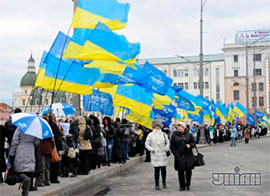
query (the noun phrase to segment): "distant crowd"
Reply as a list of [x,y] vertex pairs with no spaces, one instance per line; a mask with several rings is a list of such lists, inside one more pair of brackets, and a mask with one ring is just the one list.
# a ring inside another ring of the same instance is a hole
[[[145,149],[145,142],[148,135],[152,130],[135,123],[130,122],[125,119],[121,120],[118,117],[115,121],[108,117],[104,117],[101,123],[98,117],[91,115],[86,117],[80,116],[76,117],[72,116],[65,120],[61,119],[57,120],[53,114],[47,114],[42,117],[47,120],[53,131],[54,137],[42,140],[25,134],[12,124],[10,120],[0,127],[1,172],[5,172],[7,168],[11,168],[18,176],[19,182],[23,182],[22,189],[22,195],[28,195],[30,191],[36,191],[39,187],[50,186],[51,183],[60,183],[59,177],[66,178],[70,177],[74,178],[80,175],[89,175],[91,171],[103,167],[110,167],[112,163],[124,164],[130,157],[141,156],[146,152],[146,162],[151,162],[150,151]],[[223,142],[231,140],[233,145],[235,145],[235,140],[249,139],[253,137],[259,137],[266,134],[268,130],[254,127],[239,125],[236,127],[219,124],[215,126],[205,125],[204,129],[205,139],[209,144]],[[200,139],[199,125],[187,126],[186,131],[191,133],[195,142],[198,143]],[[173,125],[169,128],[163,127],[162,131],[167,134],[169,140],[177,126]],[[52,154],[55,147],[60,161],[52,161]],[[0,174],[0,183],[3,183],[3,176]],[[21,112],[19,108],[14,112]]]

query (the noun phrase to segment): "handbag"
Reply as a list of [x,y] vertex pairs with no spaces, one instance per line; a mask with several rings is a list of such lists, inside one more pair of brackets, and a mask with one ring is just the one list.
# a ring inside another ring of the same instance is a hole
[[13,169],[9,168],[6,170],[4,181],[4,182],[10,186],[14,186],[16,183],[20,182],[20,178],[16,175],[15,176],[15,171],[14,173]]
[[76,152],[77,154],[79,150],[77,149],[79,148],[74,149],[76,148],[70,147],[68,151],[68,152],[67,156],[73,159],[74,158],[76,157]]
[[197,150],[197,155],[194,155],[194,166],[196,167],[200,166],[204,166],[205,164],[204,158],[202,157],[204,157],[203,154],[199,153],[199,152],[196,146],[195,145],[196,152]]
[[55,144],[55,140],[54,142],[54,148],[53,148],[50,160],[51,163],[56,163],[60,161],[61,160],[58,154],[57,149]]
[[[169,157],[171,153],[169,149],[166,153],[166,156]],[[165,147],[167,144],[165,134],[164,132],[163,134],[165,143]]]

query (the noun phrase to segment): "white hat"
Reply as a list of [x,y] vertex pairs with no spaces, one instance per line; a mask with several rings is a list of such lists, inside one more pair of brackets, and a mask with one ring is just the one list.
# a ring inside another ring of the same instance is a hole
[[187,126],[186,127],[186,123],[179,121],[177,121],[177,125],[179,125],[183,127],[185,130]]

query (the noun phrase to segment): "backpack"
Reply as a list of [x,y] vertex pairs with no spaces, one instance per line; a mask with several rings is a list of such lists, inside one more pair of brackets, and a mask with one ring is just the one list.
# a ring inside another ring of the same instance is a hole
[[86,125],[85,131],[83,137],[84,140],[89,140],[91,138],[92,134],[91,133],[91,129],[89,125]]

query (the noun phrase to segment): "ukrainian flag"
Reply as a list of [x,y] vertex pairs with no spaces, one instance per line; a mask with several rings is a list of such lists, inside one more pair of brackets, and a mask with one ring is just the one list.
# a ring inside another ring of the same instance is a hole
[[237,102],[233,110],[233,112],[239,115],[239,117],[241,117],[248,113],[248,110],[242,105],[238,102]]
[[149,116],[152,109],[152,103],[153,95],[145,90],[145,89],[135,84],[129,84],[131,85],[126,84],[128,85],[119,85],[115,95],[114,98],[113,103],[115,106],[124,107],[129,109],[141,115],[145,116]]
[[154,119],[148,116],[144,116],[135,112],[131,110],[130,110],[128,115],[126,117],[127,120],[131,121],[136,122],[150,129],[152,129],[152,122]]
[[64,58],[70,58],[72,59],[79,55],[79,53],[83,46],[85,42],[88,38],[92,32],[94,30],[89,29],[85,29],[77,28],[74,33],[67,46],[63,55]]
[[136,57],[140,52],[140,43],[129,43],[125,37],[112,32],[107,26],[102,23],[98,23],[96,27],[90,35],[86,42],[84,44],[79,53],[80,54],[74,58],[85,61],[90,60],[98,60],[113,61],[130,63],[134,63]]
[[92,87],[97,81],[100,77],[99,69],[95,68],[84,68],[78,63],[74,61],[70,62],[63,59],[60,62],[60,59],[48,53],[47,58],[47,63],[45,75],[43,82],[42,87],[47,90],[57,90],[69,92],[79,94],[91,94],[93,88]]
[[118,2],[115,0],[79,0],[78,4],[73,17],[71,27],[76,28],[83,28],[94,29],[98,22],[101,22],[105,24],[111,29],[113,30],[122,29],[126,27],[128,20],[128,14],[130,7],[128,3],[123,4]]
[[46,67],[46,63],[44,63],[44,61],[48,53],[45,50],[42,55],[42,56],[39,67],[37,77],[35,82],[35,86],[37,87],[41,87],[43,86],[44,76],[45,78]]

